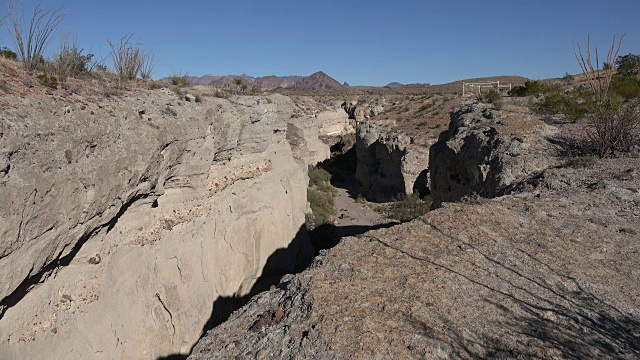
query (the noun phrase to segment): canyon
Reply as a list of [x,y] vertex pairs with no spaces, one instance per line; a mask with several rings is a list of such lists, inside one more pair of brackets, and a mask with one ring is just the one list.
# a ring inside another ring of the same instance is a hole
[[[639,356],[640,271],[637,265],[640,197],[638,157],[597,160],[582,168],[563,140],[580,131],[577,124],[549,121],[511,98],[499,106],[424,86],[385,88],[376,93],[354,87],[316,93],[296,92],[218,97],[203,92],[200,100],[175,89],[129,89],[118,97],[28,87],[16,80],[10,85],[24,93],[7,94],[0,102],[0,198],[6,199],[0,210],[0,353],[5,359],[48,358],[80,359],[142,358],[146,359],[289,358],[366,358],[601,357],[615,353],[620,359]],[[324,248],[314,248],[305,222],[311,211],[307,194],[310,165],[333,171],[332,161],[344,163],[331,181],[337,189],[335,230],[339,239]],[[380,209],[412,194],[434,201],[431,212],[404,223],[389,219]]]

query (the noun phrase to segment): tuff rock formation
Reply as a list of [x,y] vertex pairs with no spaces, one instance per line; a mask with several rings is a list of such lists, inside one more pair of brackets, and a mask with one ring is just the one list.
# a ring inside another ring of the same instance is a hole
[[15,105],[0,114],[0,196],[4,201],[0,214],[0,349],[1,359],[33,359],[37,358],[74,359],[152,358],[174,354],[187,354],[207,324],[219,321],[231,301],[249,293],[259,280],[266,285],[312,254],[304,228],[304,212],[306,208],[306,159],[315,157],[299,152],[297,161],[287,140],[294,104],[284,96],[234,98],[230,101],[208,97],[203,103],[185,102],[170,91],[138,91],[134,94],[114,100],[75,96],[68,98],[45,95],[4,98]]
[[365,190],[369,199],[376,201],[387,201],[416,192],[426,194],[429,190],[429,184],[427,178],[428,169],[429,147],[412,143],[412,138],[404,134],[393,132],[380,121],[376,122],[368,121],[358,124],[356,135],[356,148],[358,160],[356,172],[356,178]]
[[517,184],[533,174],[537,173],[551,166],[555,160],[552,155],[554,146],[547,139],[558,130],[516,107],[507,107],[499,112],[485,104],[468,102],[455,110],[451,115],[451,122],[448,130],[442,133],[438,142],[431,146],[429,153],[429,165],[433,200],[436,205],[446,202],[456,201],[468,195],[475,194],[485,197],[493,197],[502,195],[508,192],[510,187]]

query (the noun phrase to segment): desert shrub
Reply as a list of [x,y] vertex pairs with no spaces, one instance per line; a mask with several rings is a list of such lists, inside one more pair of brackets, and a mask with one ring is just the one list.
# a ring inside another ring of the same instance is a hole
[[360,204],[365,204],[367,201],[367,199],[365,195],[361,193],[359,194],[358,194],[356,198],[356,202]]
[[171,82],[172,85],[180,87],[186,87],[190,85],[188,77],[188,73],[183,73],[182,70],[177,70],[177,71],[171,67],[171,71],[172,75],[169,78]]
[[188,76],[174,76],[170,78],[172,85],[174,85],[180,87],[185,87],[189,86],[189,81],[187,77]]
[[43,55],[45,50],[61,22],[66,16],[62,7],[55,9],[45,9],[38,5],[33,8],[28,17],[25,17],[25,13],[22,0],[15,5],[13,0],[8,0],[7,5],[7,10],[9,22],[7,29],[14,43],[18,58],[23,62],[25,70],[30,71],[38,69],[42,64],[44,59]]
[[430,197],[426,197],[422,200],[417,192],[404,197],[399,201],[395,202],[391,207],[389,213],[390,218],[403,222],[410,221],[423,215],[430,211],[432,201]]
[[567,83],[571,83],[574,79],[574,76],[566,72],[564,76],[562,78],[563,81]]
[[527,90],[525,86],[515,86],[509,91],[509,95],[512,96],[519,97],[523,97],[527,96]]
[[151,79],[153,74],[155,71],[155,67],[157,62],[155,56],[153,52],[148,52],[144,57],[141,64],[140,69],[140,76],[142,79],[149,80]]
[[59,49],[54,54],[51,62],[48,67],[48,72],[57,76],[59,79],[64,80],[70,76],[76,76],[89,70],[89,66],[94,56],[93,54],[81,54],[84,50],[78,48],[76,39],[70,40],[68,34],[66,34],[61,37],[61,44]]
[[196,94],[195,97],[195,102],[197,103],[201,103],[203,100],[202,96],[200,94]]
[[148,82],[147,83],[147,89],[150,90],[155,90],[163,88],[164,86],[161,82],[155,81],[150,81]]
[[136,79],[143,69],[146,62],[153,61],[150,52],[143,50],[141,44],[131,42],[132,35],[126,35],[117,43],[107,40],[110,48],[110,52],[113,63],[114,70],[118,77],[121,87],[128,81]]
[[551,91],[551,87],[547,85],[543,84],[536,80],[527,80],[523,86],[517,86],[513,87],[509,93],[509,95],[519,97],[523,97],[531,95],[537,95],[546,93]]
[[633,54],[629,54],[623,56],[617,57],[615,63],[617,66],[617,74],[621,76],[628,76],[626,77],[634,76],[638,76],[640,73],[640,55]]
[[310,181],[309,185],[318,186],[322,186],[330,182],[331,178],[331,174],[324,169],[310,166],[308,168],[308,174]]
[[0,51],[0,57],[11,60],[17,60],[17,54],[8,48],[7,47],[3,47]]
[[[574,54],[589,84],[595,103],[592,113],[587,117],[587,133],[588,141],[598,155],[602,157],[611,156],[619,152],[627,152],[638,143],[639,136],[638,131],[640,127],[640,101],[632,101],[625,103],[612,91],[616,69],[612,67],[602,71],[598,69],[599,61],[597,57],[599,48],[595,48],[596,58],[593,62],[590,39],[588,36],[586,58],[579,43],[574,44]],[[619,59],[618,54],[625,36],[624,34],[617,43],[615,35],[607,57],[605,63],[613,63],[614,59]],[[632,68],[626,75],[633,75]],[[593,63],[597,64],[594,69]],[[626,60],[631,63],[635,61]]]
[[587,134],[590,143],[600,157],[612,156],[619,152],[626,152],[630,151],[632,147],[638,144],[640,125],[640,102],[636,101],[623,104],[618,104],[614,101],[600,104],[588,118],[588,123]]
[[589,111],[591,105],[588,99],[577,100],[579,96],[577,92],[568,94],[557,92],[552,92],[545,95],[543,100],[538,104],[533,106],[533,109],[536,113],[549,115],[562,114],[566,115],[566,117],[574,121],[584,117]]
[[120,95],[120,90],[108,86],[104,86],[103,88],[103,92],[102,92],[105,97],[117,96]]
[[493,89],[487,93],[483,95],[483,100],[488,103],[493,103],[501,99],[501,96],[499,92]]
[[37,77],[41,85],[54,89],[58,88],[58,80],[55,76],[51,75],[43,74],[41,74],[37,76]]
[[225,99],[229,97],[229,94],[227,92],[220,90],[216,90],[213,94],[213,96],[217,98],[221,98]]
[[309,186],[307,192],[307,200],[309,201],[313,216],[313,227],[317,227],[324,224],[329,224],[333,223],[335,214],[334,202],[335,194],[335,190],[330,183],[331,178],[331,174],[325,170],[317,167],[309,166],[308,170],[309,178]]
[[636,79],[632,77],[620,76],[614,76],[612,81],[611,88],[612,93],[616,96],[620,96],[622,98],[626,100],[632,99],[640,97],[640,80]]

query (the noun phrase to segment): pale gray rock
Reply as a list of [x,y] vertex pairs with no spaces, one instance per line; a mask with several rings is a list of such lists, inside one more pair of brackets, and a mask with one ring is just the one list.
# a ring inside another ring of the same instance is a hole
[[5,99],[19,105],[0,114],[0,196],[4,201],[0,211],[0,350],[2,359],[35,359],[44,356],[54,359],[154,359],[160,356],[188,353],[209,319],[214,320],[225,307],[215,302],[222,298],[234,299],[249,294],[259,278],[268,284],[279,274],[293,271],[299,259],[312,255],[303,226],[306,203],[306,170],[295,159],[285,136],[294,106],[291,99],[281,96],[233,98],[229,101],[212,97],[204,103],[185,102],[172,92],[157,90],[112,100],[79,99],[73,102],[49,96]]
[[430,148],[429,164],[431,183],[431,194],[436,205],[446,202],[456,201],[468,195],[476,194],[485,197],[495,197],[508,193],[509,189],[528,177],[549,167],[557,161],[549,150],[554,146],[547,140],[557,129],[529,116],[512,119],[502,119],[495,117],[490,106],[482,103],[466,103],[452,113],[449,129],[441,135],[439,141]]

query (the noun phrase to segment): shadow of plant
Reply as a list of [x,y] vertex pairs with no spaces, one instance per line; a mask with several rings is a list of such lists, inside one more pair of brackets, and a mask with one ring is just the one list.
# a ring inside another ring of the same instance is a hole
[[[453,324],[441,315],[438,320],[440,326],[434,327],[433,323],[410,317],[405,319],[416,332],[429,339],[444,345],[453,358],[468,359],[558,358],[575,359],[640,359],[640,322],[637,315],[626,312],[603,300],[574,278],[562,273],[523,250],[517,249],[521,257],[528,259],[548,274],[547,278],[537,277],[486,254],[472,244],[455,239],[481,256],[481,261],[462,260],[473,266],[473,271],[459,271],[431,259],[413,254],[381,239],[371,238],[387,247],[402,253],[416,260],[435,266],[491,291],[496,296],[484,297],[482,301],[494,308],[501,319],[484,325],[492,330],[485,333],[472,333]],[[477,275],[487,271],[497,278],[498,282],[490,284]],[[455,238],[441,232],[446,237]]]

